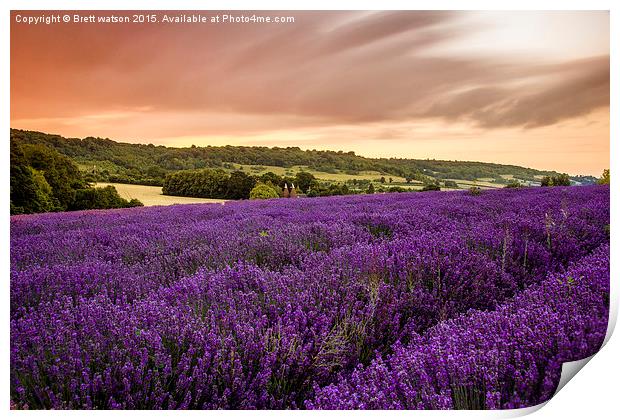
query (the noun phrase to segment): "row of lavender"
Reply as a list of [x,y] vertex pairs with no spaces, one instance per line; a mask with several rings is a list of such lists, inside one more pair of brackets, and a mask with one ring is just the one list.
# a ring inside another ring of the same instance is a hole
[[561,362],[596,352],[606,331],[609,278],[609,189],[605,187],[488,191],[477,197],[462,193],[389,194],[370,196],[198,205],[14,217],[11,221],[11,397],[17,407],[44,408],[492,408],[528,406],[548,398],[556,382]]

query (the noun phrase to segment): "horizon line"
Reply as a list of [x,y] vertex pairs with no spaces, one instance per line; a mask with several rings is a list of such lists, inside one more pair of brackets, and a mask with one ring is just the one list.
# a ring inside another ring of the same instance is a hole
[[140,140],[136,142],[125,140],[121,141],[112,139],[108,137],[102,137],[89,135],[85,137],[72,137],[61,134],[47,132],[35,130],[10,127],[10,130],[15,130],[27,132],[32,132],[61,137],[65,139],[76,139],[82,141],[90,138],[95,139],[108,140],[116,143],[123,144],[162,147],[170,149],[180,149],[203,148],[211,147],[213,148],[238,147],[276,149],[291,149],[295,148],[305,152],[326,152],[348,154],[354,153],[353,155],[364,159],[377,160],[402,160],[425,161],[450,162],[470,163],[489,164],[505,166],[512,166],[542,172],[566,173],[570,176],[579,177],[591,176],[598,179],[597,175],[580,173],[581,174],[572,174],[551,169],[542,169],[520,165],[513,163],[502,163],[477,160],[457,160],[429,158],[397,157],[393,156],[389,157],[370,157],[359,154],[353,150],[349,151],[322,149],[305,149],[299,146],[286,146],[240,145],[234,145],[230,144],[222,145],[213,145],[209,144],[205,145],[177,146],[170,146],[161,144],[149,143],[145,143]]

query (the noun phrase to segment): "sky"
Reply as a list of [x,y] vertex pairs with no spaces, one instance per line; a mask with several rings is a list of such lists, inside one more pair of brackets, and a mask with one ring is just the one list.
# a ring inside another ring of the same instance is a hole
[[[293,16],[294,23],[161,23],[164,13],[170,16],[189,15],[193,12],[157,12],[158,23],[87,23],[25,24],[22,18],[68,12],[12,12],[11,18],[11,127],[59,134],[69,137],[105,137],[120,141],[178,146],[225,145],[297,146],[306,149],[354,151],[366,157],[399,157],[496,162],[596,176],[609,166],[609,101],[610,95],[609,12],[476,12],[426,11],[396,12],[256,12],[261,16]],[[99,12],[95,15],[132,16],[133,12]],[[223,12],[196,12],[208,17],[227,14]],[[254,12],[229,12],[236,16],[251,16]]]

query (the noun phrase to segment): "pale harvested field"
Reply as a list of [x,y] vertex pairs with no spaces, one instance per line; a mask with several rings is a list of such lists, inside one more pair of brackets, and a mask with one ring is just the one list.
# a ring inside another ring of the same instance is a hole
[[96,183],[95,187],[104,187],[110,185],[116,188],[120,196],[128,200],[134,198],[138,199],[146,206],[170,205],[177,204],[210,203],[222,203],[228,200],[187,197],[168,196],[162,194],[162,188],[155,186],[148,186],[127,184],[111,183]]

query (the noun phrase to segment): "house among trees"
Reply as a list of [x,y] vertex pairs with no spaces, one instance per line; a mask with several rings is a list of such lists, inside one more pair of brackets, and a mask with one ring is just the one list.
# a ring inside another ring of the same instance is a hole
[[285,198],[298,198],[297,193],[295,188],[294,183],[291,183],[291,187],[289,188],[287,183],[285,183],[285,184],[282,191],[282,197]]

